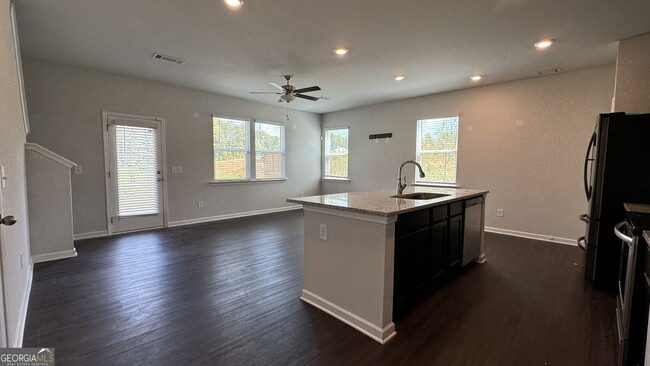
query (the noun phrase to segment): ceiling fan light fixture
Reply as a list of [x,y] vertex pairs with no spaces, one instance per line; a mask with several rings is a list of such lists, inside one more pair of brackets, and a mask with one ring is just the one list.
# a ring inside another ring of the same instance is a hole
[[232,8],[238,8],[242,6],[243,4],[243,0],[224,0],[224,3],[228,6]]
[[398,75],[394,77],[394,80],[399,81],[401,81],[405,79],[407,77],[403,75]]
[[476,74],[478,75],[474,75],[469,78],[473,81],[478,81],[482,79],[482,75],[480,75]]
[[554,39],[547,38],[549,39],[543,39],[535,43],[534,45],[538,50],[542,50],[546,49],[551,46],[554,42]]
[[341,56],[346,54],[350,51],[346,48],[337,48],[333,51],[338,55],[342,55]]
[[285,94],[280,96],[280,99],[288,103],[294,101],[296,97],[294,95],[290,94]]

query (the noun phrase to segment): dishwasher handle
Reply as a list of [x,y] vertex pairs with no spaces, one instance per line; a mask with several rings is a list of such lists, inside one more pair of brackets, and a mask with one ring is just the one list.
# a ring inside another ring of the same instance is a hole
[[624,242],[628,244],[632,244],[633,240],[634,239],[624,234],[623,231],[625,231],[626,225],[626,223],[627,222],[623,221],[615,225],[614,230],[615,235]]

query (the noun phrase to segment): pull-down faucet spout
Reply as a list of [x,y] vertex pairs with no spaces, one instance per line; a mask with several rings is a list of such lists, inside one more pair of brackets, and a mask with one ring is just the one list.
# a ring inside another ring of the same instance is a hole
[[406,175],[403,176],[404,181],[402,184],[402,168],[408,163],[415,164],[419,171],[420,178],[424,178],[425,174],[420,164],[415,161],[411,160],[407,160],[400,165],[398,172],[398,178],[397,193],[398,195],[402,194],[404,189],[407,186]]

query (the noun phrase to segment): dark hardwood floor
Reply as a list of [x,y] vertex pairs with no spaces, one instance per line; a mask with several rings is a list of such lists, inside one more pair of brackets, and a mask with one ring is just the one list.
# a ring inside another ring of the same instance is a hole
[[285,365],[289,364],[348,365],[615,365],[615,301],[613,295],[595,290],[583,280],[583,253],[575,247],[486,233],[487,263],[470,265],[463,273],[441,288],[436,294],[396,324],[397,337],[383,346],[343,323],[299,300],[303,276],[303,223],[301,210],[250,218],[130,234],[76,242],[79,257],[35,265],[23,347],[55,347],[57,365]]

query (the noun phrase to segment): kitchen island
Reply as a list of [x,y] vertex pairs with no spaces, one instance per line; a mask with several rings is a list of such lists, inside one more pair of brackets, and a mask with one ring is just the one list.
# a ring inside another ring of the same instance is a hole
[[[407,189],[404,193],[434,193],[432,199],[414,199],[396,198],[394,190],[344,193],[295,198],[291,198],[286,201],[303,205],[304,213],[304,284],[301,299],[346,323],[383,344],[396,335],[394,317],[402,315],[430,294],[461,266],[463,256],[479,261],[484,261],[482,242],[485,190],[416,187]],[[475,228],[469,231],[464,224],[466,208],[478,201],[479,217],[467,221],[476,223]],[[463,237],[473,238],[478,242],[471,251],[464,249]]]

